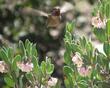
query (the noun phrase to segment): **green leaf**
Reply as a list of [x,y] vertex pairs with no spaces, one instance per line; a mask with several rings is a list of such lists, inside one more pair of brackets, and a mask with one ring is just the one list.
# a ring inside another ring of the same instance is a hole
[[19,84],[20,88],[23,88],[23,79],[24,75],[20,75],[22,76],[19,78]]
[[7,76],[4,78],[4,80],[9,87],[13,87],[14,88],[15,83],[13,79],[11,77]]
[[66,88],[70,88],[69,81],[67,78],[64,80]]
[[92,57],[93,55],[93,49],[94,49],[91,43],[92,42],[88,42],[87,46],[86,44],[86,49],[87,57],[85,58],[88,58],[89,61]]
[[25,55],[26,57],[26,52],[25,47],[22,41],[19,41],[19,47],[24,57]]
[[74,22],[68,22],[66,25],[66,30],[71,33],[72,32],[75,25]]
[[110,20],[108,20],[106,25],[107,31],[108,36],[110,36]]
[[72,40],[72,36],[70,32],[66,31],[65,38],[65,42],[71,42]]
[[46,66],[46,62],[42,61],[41,65],[41,69],[44,76],[46,73],[46,68],[47,70]]
[[54,69],[54,65],[52,64],[48,64],[47,67],[47,71],[46,69],[47,73],[47,74],[51,75],[53,73]]
[[47,70],[46,68],[46,73],[51,75],[52,74],[54,69],[54,65],[52,64],[51,63],[51,59],[50,58],[46,58],[46,66]]
[[66,44],[65,47],[66,45],[66,50],[64,54],[64,60],[66,64],[70,65],[72,63],[71,54],[71,49],[72,49],[70,44]]
[[36,44],[35,43],[32,47],[32,55],[37,56]]
[[79,87],[82,88],[88,88],[88,84],[87,81],[84,80],[80,80],[80,82],[78,84]]
[[67,50],[64,54],[64,60],[66,64],[70,65],[71,63],[71,59],[72,61],[70,54],[68,54]]
[[110,6],[107,2],[106,7],[105,11],[106,9],[106,17],[109,18],[110,14]]
[[68,66],[64,66],[63,70],[65,75],[73,74],[74,72],[72,68]]
[[67,79],[68,79],[70,88],[74,88],[75,84],[74,85],[73,74],[69,73],[68,72]]
[[14,53],[13,48],[9,47],[11,48],[8,48],[8,57],[12,62],[12,59],[14,55]]
[[87,43],[87,41],[85,37],[81,38],[80,39],[80,43],[83,48],[85,48],[85,47]]
[[110,69],[110,61],[109,63],[109,71]]
[[36,74],[40,71],[39,70],[38,58],[37,59],[34,55],[32,58],[32,62],[34,66],[33,70]]
[[82,51],[82,50],[78,44],[73,44],[75,43],[71,44],[72,53],[78,52],[81,53]]
[[106,30],[102,29],[93,28],[95,29],[93,31],[99,41],[104,42],[108,39],[107,38]]
[[26,47],[27,54],[29,57],[32,56],[32,43],[28,42],[27,46]]
[[6,52],[2,49],[0,52],[0,58],[6,62],[7,63],[9,63],[8,59],[9,59]]
[[103,48],[105,53],[109,58],[110,56],[110,43],[108,42],[104,42]]
[[30,42],[27,38],[25,42],[25,47],[27,48],[29,46]]
[[8,54],[8,47],[4,47],[3,45],[2,49],[5,53],[6,51],[7,56]]
[[17,65],[16,65],[18,61],[21,61],[22,59],[20,55],[16,55],[14,59],[12,64],[12,68],[15,70],[17,69]]
[[28,81],[32,81],[30,82],[34,81],[33,78],[32,74],[28,73],[27,72],[26,77],[28,80]]

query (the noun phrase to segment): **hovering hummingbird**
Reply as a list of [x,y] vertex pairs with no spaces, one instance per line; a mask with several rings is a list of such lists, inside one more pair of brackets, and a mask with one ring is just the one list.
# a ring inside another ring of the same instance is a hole
[[53,9],[49,15],[48,14],[47,23],[47,27],[51,27],[55,28],[59,26],[63,21],[65,17],[65,14],[70,11],[73,10],[73,6],[71,4],[67,2],[65,2],[62,6],[58,7],[58,6],[53,8]]
[[55,28],[59,26],[61,22],[61,15],[60,8],[59,7],[55,7],[55,9],[54,7],[51,13],[51,14],[48,15],[47,23],[47,27],[50,28]]
[[47,19],[46,24],[47,24],[47,28],[54,28],[58,27],[61,22],[62,24],[62,20],[65,20],[63,18],[66,13],[72,10],[73,10],[73,5],[67,2],[64,2],[62,6],[58,7],[54,7],[49,15],[48,13],[47,13],[43,11],[37,10],[32,8],[28,8],[27,6],[27,8],[23,8],[21,11],[21,13],[35,16],[41,16],[46,18]]

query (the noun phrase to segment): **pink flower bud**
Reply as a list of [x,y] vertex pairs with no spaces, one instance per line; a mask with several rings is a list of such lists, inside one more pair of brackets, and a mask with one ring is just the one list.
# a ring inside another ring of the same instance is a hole
[[92,25],[97,28],[105,28],[106,26],[106,22],[108,21],[104,18],[105,19],[101,19],[99,12],[98,12],[97,16],[92,17],[92,21],[91,19],[92,23]]
[[90,66],[86,67],[82,67],[78,68],[78,71],[81,76],[85,77],[90,75],[91,73],[92,67]]

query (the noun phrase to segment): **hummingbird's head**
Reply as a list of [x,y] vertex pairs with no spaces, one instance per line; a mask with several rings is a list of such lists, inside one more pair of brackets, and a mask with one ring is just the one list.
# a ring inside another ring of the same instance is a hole
[[55,9],[54,7],[51,13],[52,16],[60,16],[60,8],[59,7],[55,7]]

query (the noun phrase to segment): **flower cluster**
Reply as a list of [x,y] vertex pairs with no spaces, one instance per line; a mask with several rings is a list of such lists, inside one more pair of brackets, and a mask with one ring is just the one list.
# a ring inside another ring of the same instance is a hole
[[33,63],[27,62],[17,62],[17,67],[23,72],[28,72],[32,71],[33,67]]
[[81,67],[83,64],[83,60],[81,58],[79,53],[77,51],[72,58],[73,63],[76,65],[78,66],[76,67]]
[[78,67],[78,71],[81,76],[85,77],[90,75],[91,73],[92,66],[91,68],[91,66],[85,67],[84,66],[79,68]]
[[55,86],[57,84],[58,80],[57,78],[51,77],[48,81],[48,86],[51,87]]
[[86,67],[82,65],[84,64],[82,59],[81,58],[79,53],[77,51],[74,56],[72,58],[73,63],[77,66],[78,73],[82,76],[85,77],[90,75],[92,68],[91,66]]
[[8,71],[8,67],[6,63],[4,61],[0,61],[0,72],[3,73],[7,73]]
[[106,22],[107,22],[106,18],[101,18],[99,11],[96,16],[92,17],[92,21],[91,19],[92,23],[92,25],[95,27],[100,29],[101,28],[105,28],[106,26]]

